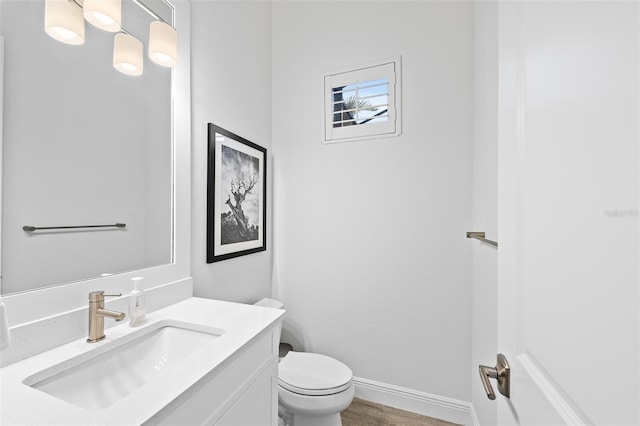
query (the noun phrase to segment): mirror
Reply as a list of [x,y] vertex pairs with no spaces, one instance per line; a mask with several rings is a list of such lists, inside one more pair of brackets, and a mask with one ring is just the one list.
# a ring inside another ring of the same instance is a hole
[[[2,295],[11,294],[171,263],[173,259],[172,186],[172,104],[171,69],[156,65],[145,56],[143,76],[130,77],[115,70],[112,65],[114,35],[85,23],[85,43],[80,46],[70,46],[54,40],[44,32],[44,2],[17,0],[1,0],[0,5],[0,31],[4,39],[2,210]],[[123,1],[122,27],[148,47],[148,27],[155,19],[135,1]],[[163,0],[146,0],[142,3],[171,24],[173,9]],[[86,228],[25,231],[24,226],[47,227],[115,224],[124,223],[125,227]]]

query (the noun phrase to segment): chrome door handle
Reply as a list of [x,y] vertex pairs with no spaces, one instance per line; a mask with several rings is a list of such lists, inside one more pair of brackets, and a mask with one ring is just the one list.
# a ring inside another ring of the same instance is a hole
[[497,380],[498,388],[499,392],[508,398],[510,398],[510,367],[505,356],[502,354],[497,354],[497,363],[495,368],[482,365],[479,366],[479,371],[484,388],[488,398],[495,401],[496,396],[489,381],[489,377]]

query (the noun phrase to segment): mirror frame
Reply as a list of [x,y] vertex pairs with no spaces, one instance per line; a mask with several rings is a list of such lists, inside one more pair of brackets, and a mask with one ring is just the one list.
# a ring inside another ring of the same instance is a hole
[[[88,293],[97,290],[103,290],[107,293],[127,295],[131,289],[131,277],[144,276],[145,289],[155,288],[169,283],[191,278],[191,222],[190,218],[191,206],[191,189],[190,168],[191,146],[191,119],[190,42],[190,6],[188,0],[169,0],[174,7],[174,18],[175,26],[179,34],[178,41],[179,60],[172,73],[172,128],[173,134],[172,159],[173,175],[172,179],[173,219],[173,263],[118,274],[8,295],[1,298],[6,308],[9,326],[11,328],[87,307]],[[2,96],[4,60],[4,40],[0,35],[0,94]],[[2,161],[3,135],[3,105],[0,101],[0,162]],[[2,205],[2,177],[0,173],[0,212]],[[1,213],[0,215],[0,240],[1,236]],[[2,254],[0,245],[0,259]]]

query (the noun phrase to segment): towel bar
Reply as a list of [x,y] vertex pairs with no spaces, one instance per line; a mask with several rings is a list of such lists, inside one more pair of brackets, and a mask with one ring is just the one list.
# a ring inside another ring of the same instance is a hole
[[101,225],[92,225],[70,226],[63,226],[43,227],[39,227],[31,226],[27,225],[23,226],[23,230],[28,232],[32,232],[40,230],[68,229],[89,228],[97,228],[110,227],[125,228],[127,224],[121,223],[115,223],[117,224]]
[[475,232],[471,231],[473,232],[467,232],[466,234],[467,238],[473,238],[491,245],[498,247],[498,243],[494,241],[486,239],[485,236],[485,232]]

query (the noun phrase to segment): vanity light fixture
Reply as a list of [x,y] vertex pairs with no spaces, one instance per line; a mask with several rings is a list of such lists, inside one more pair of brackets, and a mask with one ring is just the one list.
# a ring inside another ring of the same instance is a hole
[[177,33],[175,29],[164,21],[153,21],[150,25],[148,56],[154,62],[159,65],[167,67],[172,67],[176,64],[177,58]]
[[122,9],[121,0],[84,0],[83,5],[83,14],[85,19],[96,27],[108,32],[119,32],[121,28],[121,21]]
[[80,45],[84,43],[85,39],[85,26],[82,11],[73,1],[65,0],[46,0],[45,5],[45,30],[48,35],[61,42],[72,45]]
[[[116,32],[114,43],[113,65],[115,69],[127,75],[138,76],[143,73],[143,43],[134,37],[122,28],[122,0],[45,0],[45,32],[53,38],[66,44],[77,45],[83,44],[85,39],[85,19],[96,27],[109,32]],[[157,20],[150,24],[148,57],[157,64],[166,67],[174,67],[177,61],[177,33],[174,27],[163,20],[160,16],[139,0],[131,0]]]
[[142,74],[143,70],[143,44],[137,39],[129,34],[123,33],[122,32],[115,35],[114,44],[113,65],[115,69],[127,75],[134,76],[138,76]]

